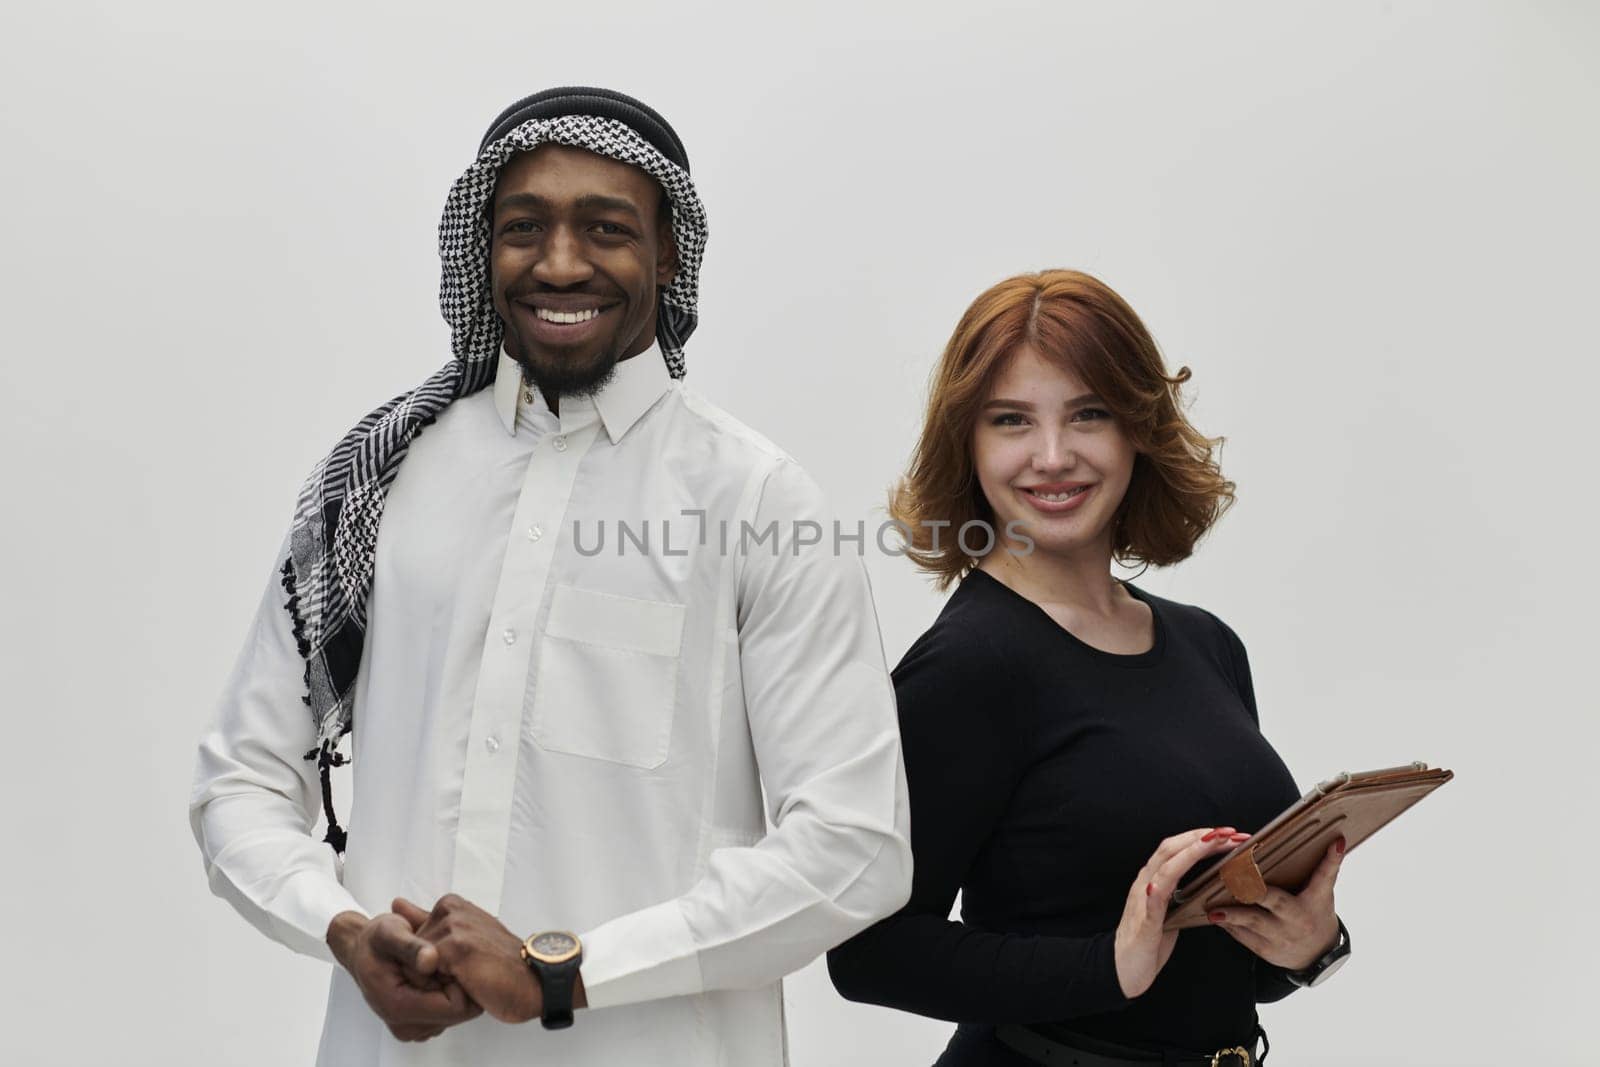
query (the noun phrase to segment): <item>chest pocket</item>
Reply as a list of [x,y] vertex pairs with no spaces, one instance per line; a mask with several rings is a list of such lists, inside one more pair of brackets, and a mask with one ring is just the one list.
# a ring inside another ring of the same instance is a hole
[[565,585],[555,587],[540,650],[533,695],[532,736],[542,749],[649,769],[665,762],[670,743],[685,610],[685,605],[596,592]]

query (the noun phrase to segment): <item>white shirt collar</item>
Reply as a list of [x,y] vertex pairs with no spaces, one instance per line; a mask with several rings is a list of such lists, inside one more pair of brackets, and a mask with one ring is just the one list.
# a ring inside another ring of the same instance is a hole
[[[657,343],[653,342],[647,350],[617,363],[612,379],[592,397],[574,395],[561,397],[561,432],[570,432],[591,421],[596,411],[612,443],[616,444],[670,386],[671,378]],[[504,427],[512,435],[516,435],[518,408],[530,406],[523,394],[521,366],[501,346],[494,388],[495,408]],[[529,390],[533,407],[548,408],[542,395],[536,388]]]

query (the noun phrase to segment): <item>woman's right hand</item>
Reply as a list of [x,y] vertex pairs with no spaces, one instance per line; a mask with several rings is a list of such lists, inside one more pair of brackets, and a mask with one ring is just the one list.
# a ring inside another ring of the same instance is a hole
[[1231,850],[1251,835],[1236,832],[1233,827],[1199,828],[1165,839],[1139,873],[1129,892],[1115,936],[1115,967],[1123,995],[1131,999],[1147,991],[1171,955],[1179,931],[1162,932],[1170,898],[1185,874],[1199,861]]

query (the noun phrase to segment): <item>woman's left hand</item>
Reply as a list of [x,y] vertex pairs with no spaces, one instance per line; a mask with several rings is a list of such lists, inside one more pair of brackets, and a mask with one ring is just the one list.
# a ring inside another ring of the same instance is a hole
[[1333,843],[1303,889],[1296,895],[1271,886],[1258,905],[1238,905],[1211,911],[1207,917],[1264,961],[1292,971],[1304,970],[1335,945],[1339,935],[1339,922],[1334,909],[1334,885],[1343,859],[1345,842],[1342,837]]

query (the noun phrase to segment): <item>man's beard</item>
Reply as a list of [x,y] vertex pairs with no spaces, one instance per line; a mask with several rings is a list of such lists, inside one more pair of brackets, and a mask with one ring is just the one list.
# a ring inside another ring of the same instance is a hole
[[520,365],[525,381],[537,386],[545,395],[572,396],[592,395],[606,386],[614,375],[620,352],[616,350],[602,350],[596,358],[584,364],[577,364],[569,360],[541,360],[536,362],[529,357],[527,350],[515,336],[507,335],[505,345],[506,351]]

